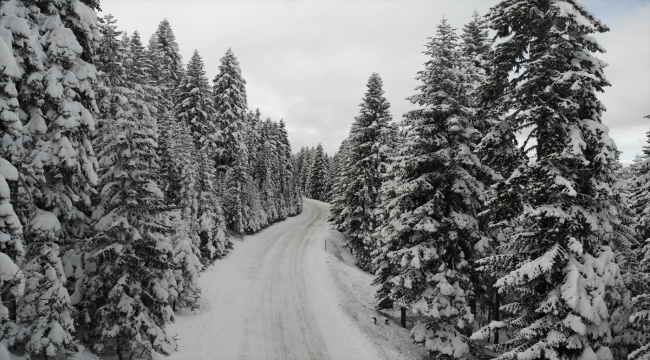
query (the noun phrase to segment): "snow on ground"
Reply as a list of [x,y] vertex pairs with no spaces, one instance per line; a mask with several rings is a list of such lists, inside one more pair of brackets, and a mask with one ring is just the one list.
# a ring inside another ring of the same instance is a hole
[[[302,214],[272,226],[255,235],[245,237],[226,258],[218,261],[204,272],[199,280],[203,290],[203,307],[192,314],[179,315],[175,324],[170,325],[168,331],[178,339],[178,350],[169,359],[381,359],[394,360],[428,359],[425,350],[412,343],[407,330],[400,328],[392,317],[387,326],[383,321],[385,316],[372,310],[374,290],[370,283],[373,277],[351,265],[351,255],[342,247],[343,241],[338,233],[330,230],[326,220],[330,205],[305,198],[304,210]],[[376,325],[372,320],[373,315],[379,319]],[[329,248],[325,252],[325,239]]]

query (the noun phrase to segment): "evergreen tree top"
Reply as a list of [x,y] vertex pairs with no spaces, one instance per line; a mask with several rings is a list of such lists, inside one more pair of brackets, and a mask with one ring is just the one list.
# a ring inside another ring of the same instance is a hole
[[[649,130],[646,134],[647,141],[646,145],[643,146],[642,151],[646,158],[650,156],[650,132]],[[650,115],[648,115],[643,118],[645,118],[650,119]]]
[[244,117],[247,110],[247,103],[246,90],[245,86],[246,82],[242,77],[239,62],[230,47],[220,61],[219,72],[213,80],[214,84],[213,91],[217,112],[221,117],[225,116],[230,118],[235,117]]
[[390,104],[384,96],[383,81],[381,77],[376,73],[372,73],[366,85],[367,89],[362,102],[359,106],[361,107],[361,113],[364,115],[376,115],[380,112],[383,122],[390,122],[392,118],[388,110],[390,108]]
[[159,25],[157,30],[152,35],[149,44],[149,50],[152,56],[152,60],[156,62],[156,67],[155,71],[160,73],[156,76],[160,77],[159,81],[170,91],[176,88],[184,73],[184,69],[178,44],[168,21],[165,18]]
[[[443,18],[437,26],[436,36],[431,38],[424,53],[431,58],[425,64],[425,70],[418,72],[418,79],[423,83],[415,88],[421,92],[407,99],[413,103],[422,106],[436,106],[440,110],[445,111],[447,105],[456,106],[465,90],[461,85],[465,80],[460,70],[460,55],[458,41],[458,37],[454,28]],[[439,104],[448,104],[441,108]]]
[[480,16],[478,12],[474,11],[471,21],[463,27],[463,33],[461,37],[463,41],[463,53],[467,56],[474,56],[487,53],[490,49],[492,43],[489,37],[487,22],[484,18]]

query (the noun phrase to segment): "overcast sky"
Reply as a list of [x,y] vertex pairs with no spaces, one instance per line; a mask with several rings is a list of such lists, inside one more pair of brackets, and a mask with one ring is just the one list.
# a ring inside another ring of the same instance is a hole
[[[185,63],[196,48],[205,61],[208,78],[212,80],[218,71],[219,60],[230,46],[239,60],[247,86],[249,108],[260,108],[262,116],[286,122],[293,150],[321,143],[331,156],[346,136],[352,122],[357,115],[367,80],[372,72],[377,72],[384,80],[385,95],[392,105],[391,112],[396,120],[413,107],[405,98],[413,94],[418,82],[414,79],[427,59],[422,53],[427,38],[435,35],[436,26],[443,17],[460,30],[475,9],[482,15],[498,0],[363,1],[172,1],[102,0],[102,14],[112,13],[116,18],[120,29],[128,32],[139,31],[145,44],[163,18],[168,18],[179,45]],[[604,72],[613,85],[600,97],[608,109],[603,118],[623,155],[622,160],[632,160],[645,143],[645,132],[650,130],[650,122],[642,117],[650,113],[650,0],[583,0],[584,4],[612,30],[596,37],[608,52],[598,56],[611,65]]]

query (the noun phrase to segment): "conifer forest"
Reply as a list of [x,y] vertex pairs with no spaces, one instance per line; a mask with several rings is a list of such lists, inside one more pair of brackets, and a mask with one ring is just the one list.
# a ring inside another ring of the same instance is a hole
[[200,48],[184,59],[170,21],[162,19],[149,39],[123,29],[119,18],[103,11],[99,0],[2,0],[0,12],[0,359],[349,359],[650,360],[650,137],[631,165],[622,165],[621,152],[602,119],[608,105],[600,100],[610,85],[598,38],[611,29],[579,0],[492,0],[487,13],[467,12],[465,25],[457,29],[441,14],[432,17],[430,38],[423,39],[425,62],[414,75],[418,84],[407,99],[411,110],[395,115],[386,96],[384,79],[370,68],[357,113],[349,115],[347,135],[335,152],[328,154],[324,142],[298,148],[289,142],[292,119],[271,119],[249,104],[248,84],[233,48],[222,48],[217,74],[209,74]]

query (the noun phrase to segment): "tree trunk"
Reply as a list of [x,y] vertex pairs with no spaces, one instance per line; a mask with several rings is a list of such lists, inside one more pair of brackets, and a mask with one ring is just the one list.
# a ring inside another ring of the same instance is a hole
[[406,328],[406,309],[405,307],[401,307],[400,309],[401,321],[401,326],[404,328]]
[[[500,321],[500,309],[499,311],[500,305],[500,298],[499,293],[497,290],[495,297],[495,319],[496,321]],[[495,336],[494,343],[497,344],[499,343],[499,329],[495,330]]]
[[[487,317],[487,324],[489,325],[492,319],[492,306],[493,308],[492,301],[492,292],[489,288],[488,291],[488,295],[487,308],[488,312]],[[489,344],[490,338],[490,337],[489,336],[487,340]]]
[[122,345],[120,337],[118,336],[116,339],[117,343],[117,347],[116,352],[119,360],[123,360],[123,345]]

